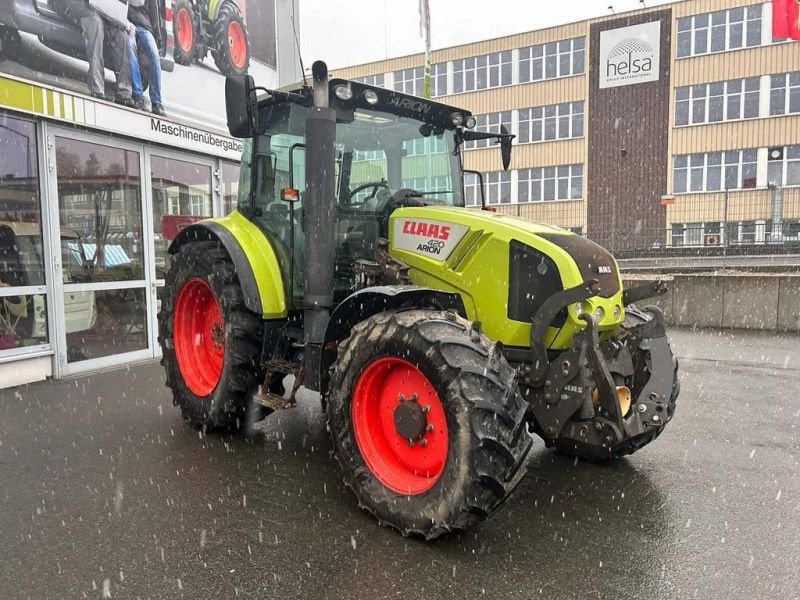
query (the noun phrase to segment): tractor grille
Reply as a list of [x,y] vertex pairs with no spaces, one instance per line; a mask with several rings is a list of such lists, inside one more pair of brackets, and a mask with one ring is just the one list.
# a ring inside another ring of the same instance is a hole
[[[511,240],[509,247],[509,269],[508,318],[516,321],[529,322],[547,298],[563,289],[560,273],[552,259],[545,254],[516,240]],[[566,309],[562,309],[551,324],[558,327],[565,323],[567,314]]]
[[578,267],[584,281],[592,279],[598,279],[599,297],[609,298],[619,291],[619,280],[615,262],[611,254],[599,245],[587,239],[577,235],[572,235],[545,233],[540,233],[541,237],[565,250],[572,258]]

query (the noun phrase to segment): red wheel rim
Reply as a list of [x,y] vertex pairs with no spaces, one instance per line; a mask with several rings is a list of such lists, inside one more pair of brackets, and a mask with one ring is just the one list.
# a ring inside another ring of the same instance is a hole
[[[407,495],[421,494],[433,487],[443,471],[448,451],[448,431],[444,409],[439,397],[428,378],[415,366],[406,360],[394,357],[381,357],[369,363],[362,371],[355,384],[352,400],[352,422],[358,448],[368,467],[383,485],[395,492]],[[413,402],[413,394],[427,424],[423,433],[409,445],[409,441],[398,433],[395,418],[397,407],[404,402]]]
[[206,396],[214,390],[221,376],[224,358],[224,324],[220,307],[209,285],[201,278],[191,278],[185,282],[178,295],[173,320],[173,338],[176,357],[181,374],[188,388],[197,396]]
[[238,69],[242,69],[246,63],[247,46],[245,34],[241,24],[237,21],[233,21],[229,24],[228,31],[229,53],[233,66]]
[[189,12],[184,8],[179,10],[177,17],[177,35],[178,45],[184,53],[188,53],[191,50],[193,39],[192,21]]

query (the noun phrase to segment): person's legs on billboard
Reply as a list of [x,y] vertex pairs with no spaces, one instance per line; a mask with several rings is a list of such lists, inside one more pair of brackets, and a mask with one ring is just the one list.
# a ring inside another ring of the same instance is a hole
[[52,4],[57,11],[81,27],[85,43],[86,56],[89,66],[87,77],[87,84],[92,97],[104,98],[104,66],[103,59],[104,27],[101,19],[94,9],[81,0],[58,0]]
[[138,46],[142,47],[147,55],[149,66],[149,91],[152,112],[161,116],[166,114],[163,106],[161,94],[161,70],[159,50],[153,35],[149,30],[141,26],[136,26],[136,38]]
[[132,89],[132,97],[135,107],[140,110],[146,110],[143,95],[143,89],[141,77],[140,66],[138,61],[137,44],[137,31],[135,29],[128,34],[129,50],[129,59],[131,75]]
[[133,92],[131,63],[128,48],[128,34],[125,30],[110,24],[108,28],[113,30],[113,32],[109,31],[110,35],[106,35],[107,43],[111,45],[111,50],[115,59],[118,64],[114,65],[114,75],[117,81],[117,94],[113,101],[133,109]]
[[87,57],[89,64],[87,82],[91,95],[95,97],[104,97],[105,83],[104,72],[103,49],[105,33],[102,20],[96,12],[86,7],[90,13],[80,18],[80,23],[85,40]]

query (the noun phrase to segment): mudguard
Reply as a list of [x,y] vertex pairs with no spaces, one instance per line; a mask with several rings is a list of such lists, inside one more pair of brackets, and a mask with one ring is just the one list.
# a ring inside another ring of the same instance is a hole
[[452,310],[466,318],[463,302],[459,294],[425,287],[409,285],[398,285],[394,286],[377,286],[365,288],[350,295],[334,309],[327,327],[325,338],[325,343],[339,341],[348,336],[353,325],[378,313],[405,307],[412,308],[431,308],[441,310]]
[[169,247],[169,254],[175,254],[181,246],[189,242],[201,240],[215,240],[220,242],[227,250],[235,266],[247,308],[265,319],[275,319],[284,318],[288,315],[286,296],[278,260],[272,245],[261,230],[237,211],[233,211],[228,216],[199,222],[181,230]]
[[405,308],[430,308],[440,310],[451,310],[466,318],[466,310],[459,294],[420,286],[406,285],[389,285],[364,288],[350,295],[334,309],[327,326],[319,376],[320,388],[323,393],[327,390],[330,367],[336,359],[338,343],[349,336],[352,328],[355,324],[381,312]]

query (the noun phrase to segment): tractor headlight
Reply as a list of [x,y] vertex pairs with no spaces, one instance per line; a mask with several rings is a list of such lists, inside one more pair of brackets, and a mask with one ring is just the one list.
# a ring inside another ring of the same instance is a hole
[[580,317],[585,312],[585,308],[582,302],[577,302],[574,307],[577,315]]
[[605,315],[605,311],[602,307],[598,306],[594,312],[594,316],[597,322],[601,321]]
[[377,104],[378,100],[378,94],[373,90],[366,90],[364,93],[364,98],[366,102],[372,105]]
[[334,92],[335,94],[340,100],[347,101],[351,100],[353,96],[353,92],[350,86],[346,85],[340,85],[335,87]]
[[475,127],[476,125],[476,118],[473,116],[468,116],[465,122],[465,126],[467,129],[471,129]]
[[454,126],[458,127],[459,126],[463,125],[464,121],[464,117],[462,113],[458,112],[455,112],[451,114],[451,120]]
[[614,313],[614,319],[618,319],[621,315],[621,308],[619,305],[615,305],[614,308],[613,315]]

